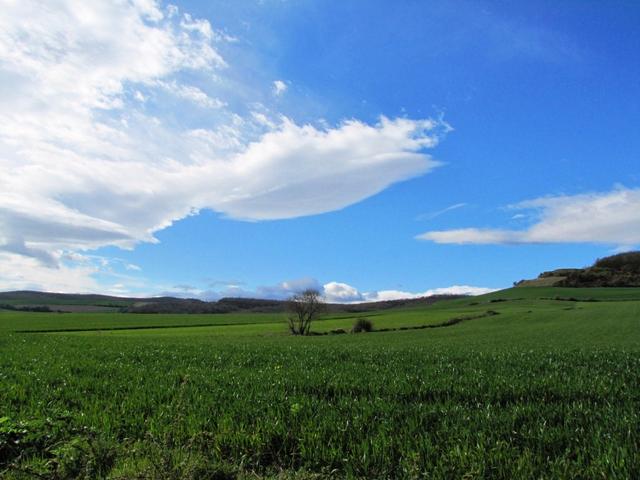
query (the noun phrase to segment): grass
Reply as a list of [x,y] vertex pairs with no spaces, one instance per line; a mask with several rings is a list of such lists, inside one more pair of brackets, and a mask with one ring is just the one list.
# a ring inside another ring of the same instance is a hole
[[[639,478],[640,469],[640,289],[590,289],[518,288],[479,297],[443,302],[431,306],[328,317],[312,325],[315,332],[350,328],[358,316],[371,319],[376,330],[438,324],[459,317],[478,317],[446,327],[369,333],[365,335],[325,335],[302,338],[288,336],[282,314],[166,315],[0,313],[0,478],[19,478],[253,478]],[[16,333],[20,330],[68,330],[56,333]]]

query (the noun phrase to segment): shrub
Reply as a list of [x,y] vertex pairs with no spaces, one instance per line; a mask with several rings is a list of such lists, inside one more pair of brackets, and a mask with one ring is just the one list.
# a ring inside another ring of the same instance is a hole
[[372,321],[366,318],[358,318],[354,324],[351,331],[353,333],[371,332],[373,329],[373,325]]

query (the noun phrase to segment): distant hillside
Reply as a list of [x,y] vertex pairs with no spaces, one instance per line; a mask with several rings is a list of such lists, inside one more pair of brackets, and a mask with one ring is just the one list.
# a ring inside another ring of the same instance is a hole
[[[158,303],[153,299],[144,299],[131,305],[124,310],[129,313],[198,313],[202,314],[213,313],[251,312],[256,313],[272,313],[285,312],[287,307],[287,301],[244,298],[223,298],[215,302],[207,302],[195,299],[175,299],[164,299]],[[394,308],[416,305],[429,305],[441,300],[454,299],[462,297],[461,295],[439,295],[422,298],[352,304],[327,304],[328,313],[349,313]]]
[[12,305],[87,305],[117,307],[127,306],[132,304],[140,299],[91,294],[70,294],[29,291],[20,291],[0,292],[0,303]]
[[[161,313],[172,313],[213,314],[239,312],[271,313],[284,312],[286,308],[286,301],[244,298],[224,298],[217,301],[209,302],[196,299],[187,299],[171,297],[154,297],[146,298],[120,297],[92,294],[69,294],[27,291],[15,291],[11,292],[0,292],[0,309],[27,311],[98,312],[121,312],[146,314]],[[437,295],[423,298],[351,304],[328,304],[327,308],[330,313],[349,313],[419,305],[427,305],[443,300],[460,298],[462,295]]]
[[537,279],[517,282],[515,286],[550,286],[573,287],[640,287],[640,251],[623,253],[599,259],[590,267],[579,269],[559,269],[541,273]]

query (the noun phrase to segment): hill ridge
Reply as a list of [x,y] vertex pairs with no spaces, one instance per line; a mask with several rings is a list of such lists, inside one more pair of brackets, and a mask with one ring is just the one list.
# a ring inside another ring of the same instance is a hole
[[[286,300],[261,299],[257,298],[224,297],[216,301],[207,301],[194,298],[182,298],[166,296],[154,297],[121,297],[98,294],[79,294],[44,292],[25,290],[0,292],[0,308],[29,310],[35,308],[49,308],[44,311],[93,311],[97,308],[130,313],[191,313],[202,314],[251,312],[260,313],[271,313],[284,312],[286,308]],[[438,301],[466,297],[463,295],[436,295],[427,297],[348,304],[328,303],[327,307],[331,313],[344,312],[349,313],[406,306],[432,304]]]
[[617,254],[597,259],[591,266],[584,268],[563,268],[542,272],[536,279],[516,281],[514,286],[522,287],[547,286],[584,288],[589,287],[640,287],[640,251],[632,251]]

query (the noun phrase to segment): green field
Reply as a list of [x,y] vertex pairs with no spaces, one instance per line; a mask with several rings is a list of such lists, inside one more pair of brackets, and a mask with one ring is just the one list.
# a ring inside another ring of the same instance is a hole
[[[313,324],[312,331],[325,334],[296,338],[287,334],[283,314],[158,315],[1,312],[0,322],[0,478],[346,478],[640,478],[640,288],[577,289],[540,287],[511,289],[484,296],[439,302],[434,305],[327,317]],[[378,332],[362,334],[327,334],[338,329],[348,330],[358,317],[370,318]]]

